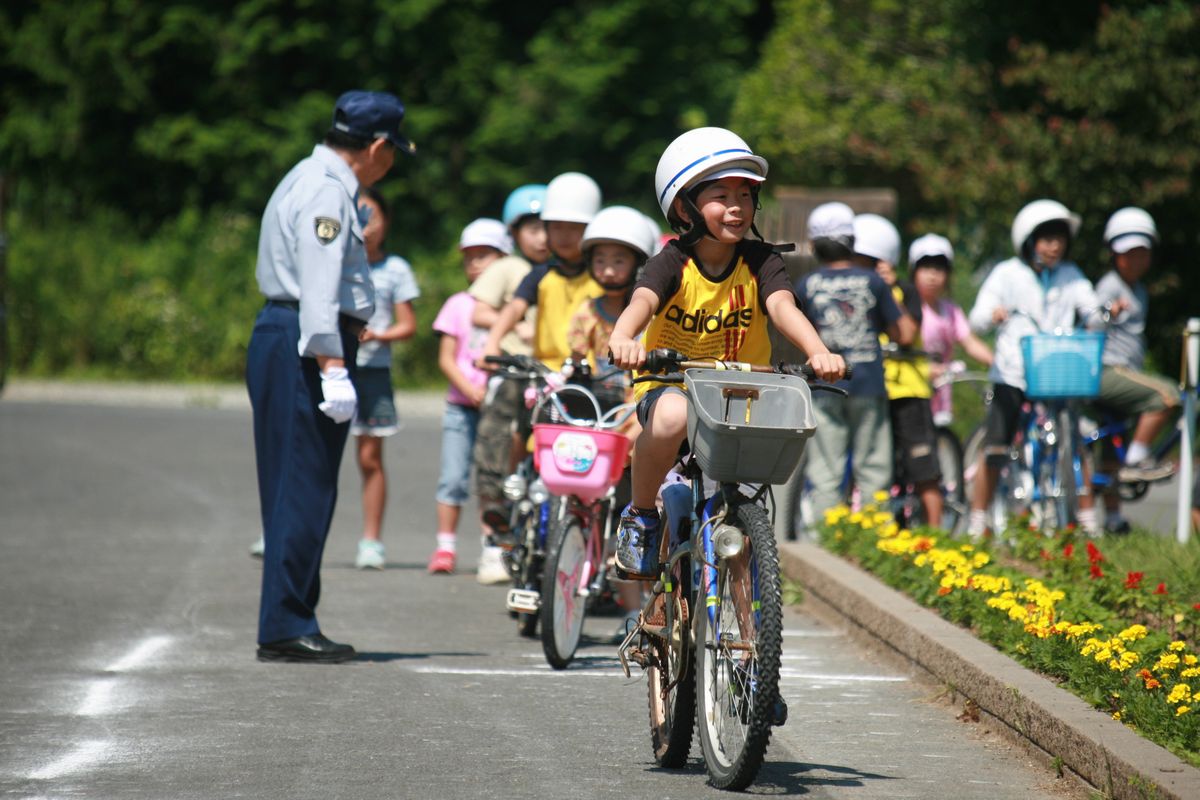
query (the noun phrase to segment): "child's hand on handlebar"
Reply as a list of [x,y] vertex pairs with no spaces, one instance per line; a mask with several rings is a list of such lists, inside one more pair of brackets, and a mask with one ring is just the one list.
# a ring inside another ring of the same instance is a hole
[[622,369],[635,369],[641,367],[646,361],[646,350],[640,341],[624,336],[614,334],[609,340],[609,348],[613,364]]
[[812,367],[817,377],[828,382],[834,382],[845,377],[846,365],[841,355],[830,353],[824,353],[811,356],[808,362]]

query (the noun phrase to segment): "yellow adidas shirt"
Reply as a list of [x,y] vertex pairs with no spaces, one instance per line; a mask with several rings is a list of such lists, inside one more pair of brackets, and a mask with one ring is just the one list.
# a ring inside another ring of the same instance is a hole
[[[678,350],[692,358],[732,360],[763,364],[770,363],[771,349],[767,326],[766,299],[776,291],[792,291],[782,260],[766,242],[740,242],[731,261],[720,275],[709,278],[684,249],[673,243],[648,261],[636,287],[651,289],[661,301],[643,336],[645,349],[668,348]],[[656,386],[665,385],[658,382],[636,383],[636,395],[639,399]]]

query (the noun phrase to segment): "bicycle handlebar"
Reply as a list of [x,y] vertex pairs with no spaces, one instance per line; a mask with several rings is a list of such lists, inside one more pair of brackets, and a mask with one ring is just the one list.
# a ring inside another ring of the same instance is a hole
[[[775,366],[757,365],[744,362],[726,361],[714,359],[702,360],[691,360],[684,354],[675,350],[660,348],[648,352],[642,370],[649,373],[632,379],[634,383],[653,381],[678,383],[683,381],[683,371],[690,369],[710,369],[749,372],[787,374],[802,378],[810,382],[812,388],[846,396],[846,391],[831,384],[823,383],[813,383],[817,378],[812,366],[808,364],[790,364],[782,362]],[[852,365],[846,364],[845,377],[849,378],[852,374]]]

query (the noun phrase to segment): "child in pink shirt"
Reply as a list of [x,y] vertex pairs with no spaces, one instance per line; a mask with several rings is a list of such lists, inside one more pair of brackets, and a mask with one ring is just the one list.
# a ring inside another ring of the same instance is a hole
[[[953,248],[948,240],[936,234],[925,234],[910,245],[909,260],[912,277],[922,302],[921,336],[925,350],[938,358],[931,365],[931,377],[936,379],[954,355],[955,345],[960,344],[969,356],[987,365],[991,364],[992,352],[986,344],[971,332],[966,316],[959,306],[945,297],[953,262]],[[934,422],[938,425],[947,424],[952,416],[951,385],[937,387],[931,401]]]
[[[438,364],[449,381],[443,423],[440,474],[436,493],[437,509],[437,546],[427,568],[430,573],[452,574],[455,570],[457,527],[462,507],[468,498],[472,455],[480,413],[479,407],[485,397],[488,374],[476,366],[488,334],[487,330],[473,325],[471,320],[477,300],[464,290],[446,300],[432,326],[439,335]],[[465,228],[460,239],[460,249],[467,278],[471,283],[494,261],[511,251],[511,244],[504,226],[499,220],[478,219]]]

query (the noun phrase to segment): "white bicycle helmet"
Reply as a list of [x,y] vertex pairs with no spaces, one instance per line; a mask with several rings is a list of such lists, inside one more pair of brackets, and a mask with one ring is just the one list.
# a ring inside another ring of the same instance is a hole
[[479,218],[468,224],[461,233],[459,246],[460,250],[476,246],[487,246],[506,254],[512,254],[512,241],[507,228],[502,221],[489,218]]
[[743,139],[727,129],[715,127],[704,127],[687,131],[675,139],[664,151],[658,162],[655,180],[656,198],[663,215],[675,230],[682,235],[684,230],[692,231],[682,220],[677,219],[671,210],[676,199],[683,192],[701,181],[714,180],[724,177],[737,176],[759,183],[765,180],[768,169],[767,160],[755,155]]
[[547,185],[545,197],[540,216],[544,222],[559,221],[585,224],[591,222],[601,208],[601,190],[593,179],[579,172],[567,172],[557,176]]
[[1116,253],[1124,253],[1139,246],[1151,249],[1158,243],[1158,233],[1156,225],[1150,214],[1141,208],[1133,207],[1125,207],[1113,213],[1106,224],[1104,232],[1104,242]]
[[901,237],[895,226],[887,219],[877,214],[866,213],[855,216],[853,222],[854,252],[880,261],[884,261],[894,266],[899,266],[901,250]]
[[1072,237],[1077,235],[1081,220],[1079,216],[1073,213],[1064,205],[1056,200],[1046,199],[1039,199],[1028,204],[1019,211],[1012,224],[1011,237],[1014,250],[1022,255],[1028,239],[1038,227],[1048,222],[1059,221],[1066,223]]
[[918,238],[911,243],[908,255],[910,270],[915,269],[922,259],[937,257],[945,258],[949,264],[953,264],[954,256],[953,248],[948,238],[932,233],[928,233]]
[[624,206],[611,206],[601,210],[586,227],[581,244],[581,249],[585,254],[592,248],[601,243],[614,243],[627,246],[640,255],[643,260],[653,254],[654,242],[644,215],[635,209]]

